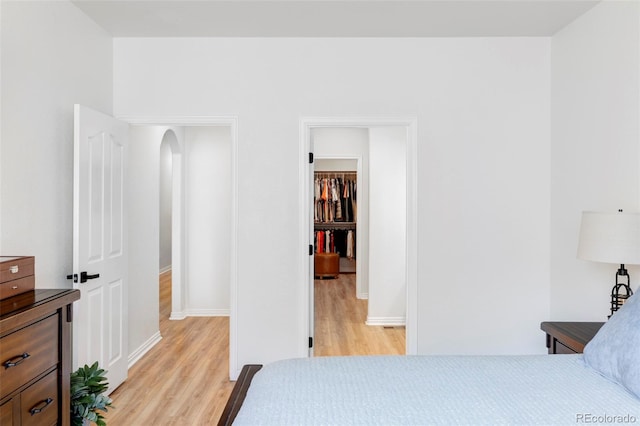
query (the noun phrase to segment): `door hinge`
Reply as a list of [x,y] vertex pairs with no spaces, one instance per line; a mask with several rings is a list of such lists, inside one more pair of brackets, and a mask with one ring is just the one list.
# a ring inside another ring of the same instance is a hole
[[313,337],[309,337],[309,347],[310,349],[313,348]]
[[309,152],[309,163],[312,164],[313,164],[314,160],[314,156],[313,152]]
[[314,254],[314,247],[313,245],[309,245],[309,254],[310,256]]

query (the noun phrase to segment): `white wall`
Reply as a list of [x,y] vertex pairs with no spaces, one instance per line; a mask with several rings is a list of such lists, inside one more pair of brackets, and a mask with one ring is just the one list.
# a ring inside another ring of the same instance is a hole
[[159,333],[159,261],[158,257],[159,247],[159,225],[160,163],[160,145],[168,130],[174,133],[178,143],[182,146],[184,137],[182,128],[162,126],[130,126],[129,158],[129,254],[129,345],[130,353],[136,353],[151,344]]
[[355,171],[357,168],[357,162],[361,162],[361,170],[362,178],[357,180],[357,201],[358,211],[356,237],[356,297],[360,299],[367,299],[369,294],[369,130],[365,128],[349,128],[328,127],[312,129],[311,135],[313,142],[314,156],[319,159],[342,158],[357,159]]
[[[604,1],[552,37],[552,79],[551,220],[551,318],[555,320],[589,321],[604,321],[609,313],[610,294],[618,265],[594,263],[576,259],[577,245],[582,210],[615,211],[620,208],[626,211],[637,211],[639,207],[639,144],[640,8],[637,2]],[[629,267],[632,288],[636,289],[640,280],[640,267]]]
[[230,306],[230,275],[231,259],[230,255],[231,231],[231,135],[229,127],[203,127],[185,127],[186,159],[185,167],[186,189],[187,252],[187,276],[186,315],[228,315]]
[[[303,116],[416,116],[418,120],[418,352],[423,353],[517,353],[544,352],[544,342],[538,322],[549,315],[549,132],[550,40],[543,38],[364,39],[141,39],[119,38],[114,41],[114,107],[116,114],[129,116],[178,115],[233,115],[239,118],[238,179],[237,359],[231,360],[238,365],[306,355],[306,339],[299,338],[303,307],[299,278],[299,168],[301,164],[299,121]],[[260,184],[269,176],[271,191]],[[456,298],[441,298],[454,292]]]
[[72,286],[65,278],[72,270],[73,142],[73,103],[80,103],[109,114],[112,112],[112,38],[68,1],[7,2],[3,1],[0,26],[2,44],[1,49],[2,130],[0,152],[1,209],[0,226],[0,252],[4,255],[34,255],[36,259],[36,287],[63,288]]
[[335,159],[317,159],[314,164],[315,171],[328,171],[326,172],[337,171],[339,172],[344,171],[357,171],[357,160]]
[[405,325],[407,290],[406,274],[407,266],[406,246],[407,242],[406,176],[407,172],[407,129],[402,127],[378,127],[369,129],[369,296],[367,324],[374,325]]

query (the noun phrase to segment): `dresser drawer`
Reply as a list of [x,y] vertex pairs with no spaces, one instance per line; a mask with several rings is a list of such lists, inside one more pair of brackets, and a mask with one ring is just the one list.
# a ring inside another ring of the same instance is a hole
[[14,401],[10,400],[0,406],[0,425],[5,425],[9,426],[13,425],[13,402]]
[[23,391],[21,393],[21,405],[20,409],[21,419],[21,425],[25,426],[28,425],[40,426],[55,425],[58,421],[58,396],[57,369],[53,371]]
[[34,256],[25,256],[23,257],[0,257],[0,283],[2,283],[22,278],[27,276],[34,275]]
[[35,286],[35,277],[32,275],[26,277],[11,281],[0,283],[0,300],[8,298],[27,291],[33,290]]
[[19,387],[58,363],[58,315],[54,314],[27,327],[5,336],[0,339],[0,398],[10,393]]

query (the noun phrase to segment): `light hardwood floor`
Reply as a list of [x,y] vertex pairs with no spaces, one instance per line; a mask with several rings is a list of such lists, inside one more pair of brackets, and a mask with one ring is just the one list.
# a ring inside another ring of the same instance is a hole
[[[207,425],[216,424],[234,385],[228,378],[229,322],[227,317],[190,317],[180,321],[169,321],[171,294],[170,272],[160,276],[160,329],[163,339],[130,369],[128,380],[111,394],[115,408],[106,415],[108,425]],[[343,355],[403,354],[405,349],[405,336],[404,329],[365,326],[367,302],[355,299],[355,274],[341,274],[337,280],[315,280],[316,318],[315,324],[316,356]]]
[[127,381],[111,394],[115,408],[106,415],[108,426],[127,425],[216,425],[234,385],[228,378],[229,322],[228,317],[189,317],[179,321],[169,321],[171,294],[170,272],[160,276],[160,331],[163,339],[130,369]]
[[366,326],[368,300],[356,299],[355,274],[340,274],[337,279],[315,280],[314,302],[316,307],[314,328],[315,332],[314,352],[315,356],[368,355],[390,355],[405,354],[405,327],[398,327]]

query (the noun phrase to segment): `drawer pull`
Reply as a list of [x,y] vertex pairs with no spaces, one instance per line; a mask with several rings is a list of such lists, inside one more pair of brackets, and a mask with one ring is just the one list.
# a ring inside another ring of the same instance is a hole
[[9,270],[11,274],[15,274],[19,272],[19,266],[17,265],[12,265],[14,266],[10,266]]
[[3,364],[6,370],[7,369],[19,365],[21,362],[30,357],[30,355],[26,352],[21,355],[15,357],[4,362],[4,364]]
[[53,402],[53,398],[46,398],[48,399],[42,401],[32,408],[29,411],[32,416],[36,414],[40,413],[48,406]]

